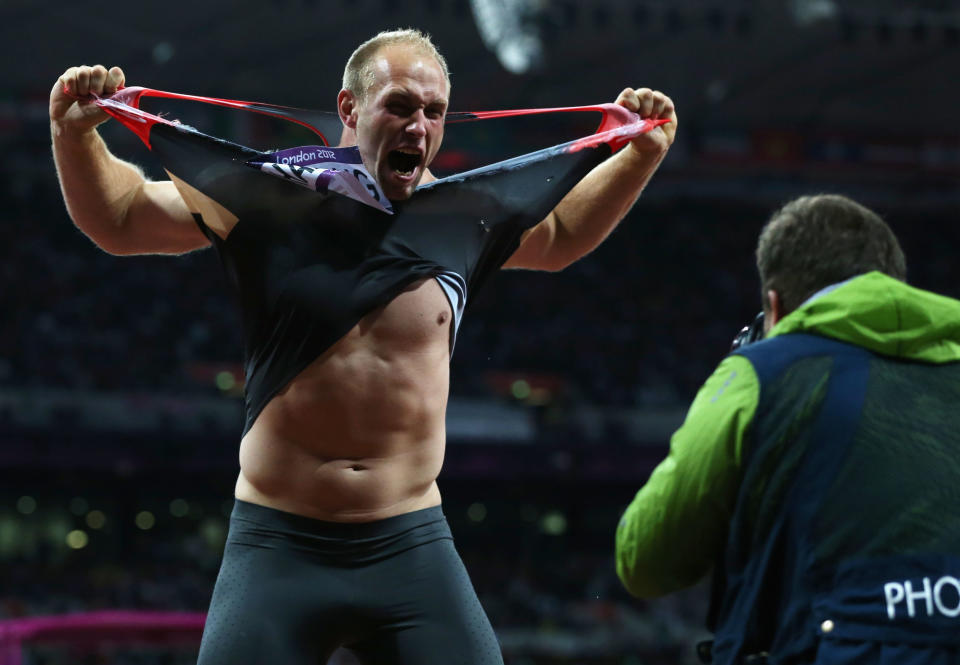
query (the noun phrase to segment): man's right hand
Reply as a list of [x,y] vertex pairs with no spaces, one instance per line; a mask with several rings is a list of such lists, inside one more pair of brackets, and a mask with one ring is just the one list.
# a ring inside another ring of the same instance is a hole
[[51,121],[65,131],[81,133],[89,131],[110,117],[89,100],[89,95],[93,94],[105,96],[110,95],[123,87],[125,79],[123,72],[119,67],[113,67],[109,71],[101,65],[89,66],[70,67],[61,75],[51,90],[49,110]]
[[172,181],[148,182],[139,168],[114,156],[94,128],[110,117],[92,102],[90,94],[109,96],[123,86],[125,78],[121,68],[108,69],[100,65],[73,67],[65,71],[54,85],[50,95],[50,113],[53,156],[68,212],[76,225],[99,247],[112,254],[179,254],[207,246],[211,243],[196,224],[190,211]]

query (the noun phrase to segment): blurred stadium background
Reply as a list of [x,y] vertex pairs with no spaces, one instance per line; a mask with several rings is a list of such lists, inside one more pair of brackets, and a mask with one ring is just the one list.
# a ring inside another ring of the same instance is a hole
[[[757,232],[773,207],[800,193],[845,192],[884,214],[904,243],[913,284],[960,297],[958,85],[960,70],[960,3],[947,0],[747,0],[599,1],[547,0],[285,0],[116,4],[95,0],[52,4],[7,0],[0,7],[4,71],[0,99],[0,258],[0,620],[110,609],[203,612],[219,563],[236,470],[242,384],[238,323],[215,256],[114,258],[99,251],[73,227],[63,208],[49,152],[47,95],[58,74],[73,64],[122,65],[131,85],[332,110],[344,62],[354,46],[380,29],[415,26],[431,33],[453,70],[452,111],[584,104],[613,100],[625,85],[657,87],[673,97],[681,119],[677,143],[633,213],[597,252],[561,274],[505,273],[497,277],[468,312],[453,361],[448,454],[440,485],[457,542],[511,665],[569,664],[650,665],[695,662],[693,643],[705,636],[706,586],[656,602],[639,602],[621,590],[613,569],[612,537],[620,512],[660,459],[693,394],[760,306],[752,254]],[[437,170],[444,174],[571,138],[583,128],[540,118],[451,127]],[[23,663],[175,664],[194,662],[195,646],[132,647],[96,642],[81,646],[41,645],[29,649]],[[181,107],[175,115],[207,132],[244,143],[291,145],[286,130],[205,107]],[[124,129],[109,125],[103,130],[114,150],[160,177],[146,150]]]

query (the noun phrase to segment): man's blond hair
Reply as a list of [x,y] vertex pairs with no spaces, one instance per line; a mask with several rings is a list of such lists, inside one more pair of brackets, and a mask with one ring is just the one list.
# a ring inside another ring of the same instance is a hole
[[348,60],[344,72],[342,84],[343,88],[350,91],[360,102],[364,101],[367,93],[375,81],[374,58],[381,48],[396,44],[410,45],[435,59],[440,66],[447,84],[448,94],[450,89],[450,75],[446,61],[436,48],[428,35],[416,29],[409,28],[381,32],[358,46]]

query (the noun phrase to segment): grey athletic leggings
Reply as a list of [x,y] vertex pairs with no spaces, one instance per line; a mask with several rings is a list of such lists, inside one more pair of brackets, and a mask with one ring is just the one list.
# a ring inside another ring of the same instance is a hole
[[230,521],[230,528],[203,635],[198,665],[323,665],[340,645],[351,649],[364,664],[375,665],[502,665],[503,661],[496,638],[454,545],[448,524],[439,506],[369,523],[338,523],[324,522],[237,500]]

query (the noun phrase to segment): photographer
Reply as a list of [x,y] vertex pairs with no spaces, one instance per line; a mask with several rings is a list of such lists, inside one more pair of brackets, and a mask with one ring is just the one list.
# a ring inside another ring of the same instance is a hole
[[715,642],[699,645],[702,660],[717,663],[957,663],[960,650],[960,302],[906,285],[904,255],[892,231],[874,212],[842,196],[822,195],[798,198],[775,213],[760,235],[756,254],[762,289],[765,340],[740,345],[722,362],[700,390],[682,427],[673,435],[669,453],[626,510],[616,533],[617,572],[627,589],[639,597],[654,597],[694,584],[712,568],[715,577],[707,626],[715,633]]

